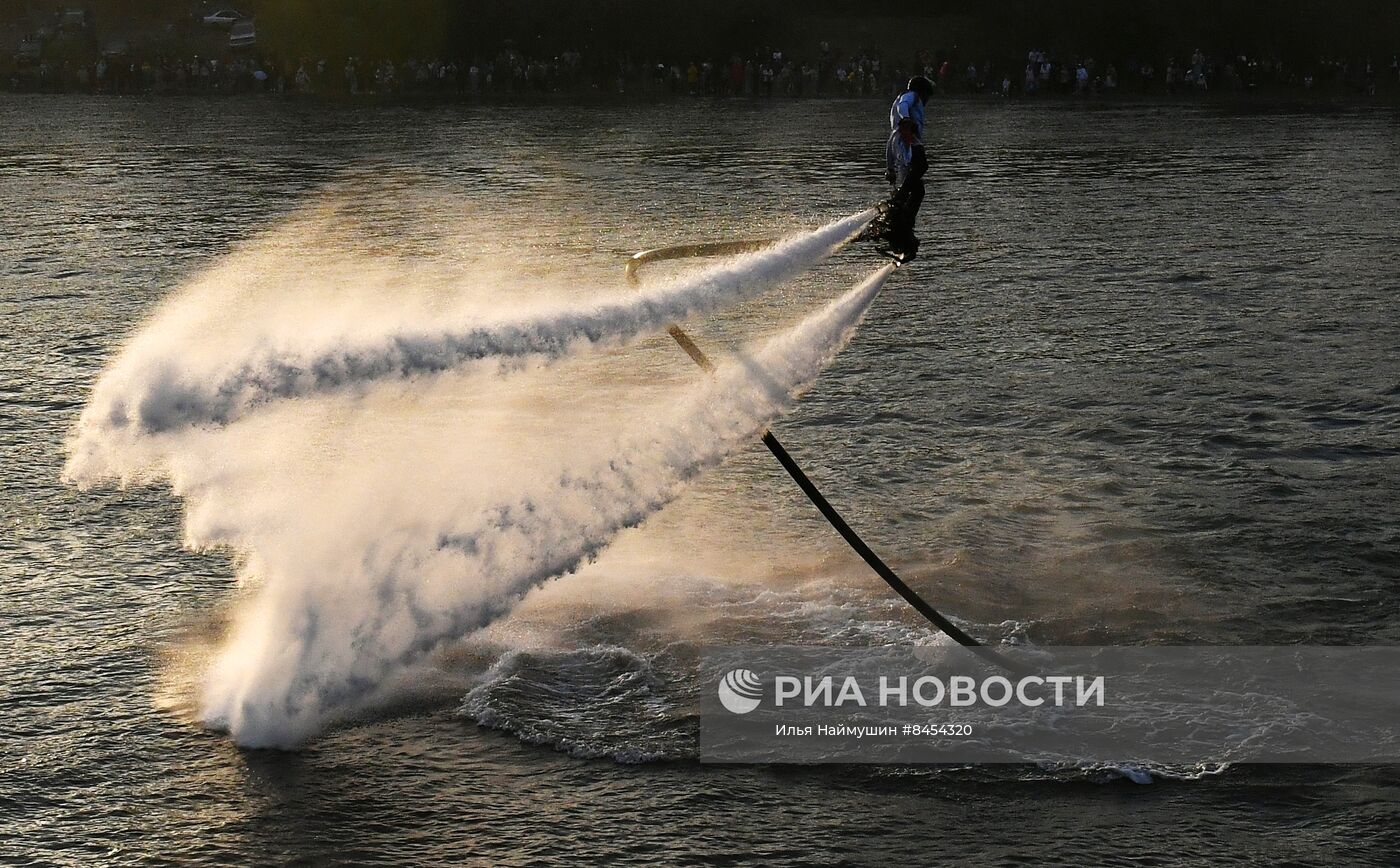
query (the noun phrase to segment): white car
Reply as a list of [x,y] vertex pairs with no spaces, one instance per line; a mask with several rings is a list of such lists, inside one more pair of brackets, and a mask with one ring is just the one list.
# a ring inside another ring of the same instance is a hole
[[237,22],[230,28],[229,45],[232,48],[245,47],[254,45],[256,41],[256,34],[254,21],[250,19],[245,19]]
[[227,29],[232,28],[235,23],[245,18],[246,16],[234,9],[223,9],[202,17],[202,23],[207,26]]

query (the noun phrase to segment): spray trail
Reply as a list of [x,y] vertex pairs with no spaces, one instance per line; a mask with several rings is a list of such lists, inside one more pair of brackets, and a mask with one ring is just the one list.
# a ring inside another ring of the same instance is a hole
[[[416,521],[377,530],[361,549],[335,539],[320,557],[307,557],[305,545],[294,556],[253,550],[248,559],[265,572],[263,586],[240,618],[206,679],[202,718],[211,727],[227,730],[241,746],[287,747],[302,743],[328,723],[372,702],[379,687],[437,646],[483,626],[507,613],[531,587],[575,569],[606,546],[621,529],[637,525],[676,496],[685,480],[720,461],[779,416],[847,342],[893,268],[887,265],[842,297],[768,342],[741,363],[727,365],[675,404],[642,420],[632,433],[603,448],[592,462],[559,470],[507,498],[476,508],[456,509],[446,504],[433,521]],[[215,521],[224,542],[246,545],[249,540],[235,527]],[[191,507],[192,516],[209,511]]]
[[261,342],[239,356],[204,356],[182,343],[174,354],[160,319],[143,332],[99,381],[79,423],[77,453],[103,439],[158,434],[191,425],[228,423],[269,401],[324,393],[377,381],[440,373],[476,360],[532,357],[553,360],[589,345],[619,344],[672,322],[753,297],[802,273],[844,245],[870,221],[875,211],[866,210],[757,253],[731,260],[692,276],[640,292],[507,318],[466,320],[329,335],[299,335],[294,342]]

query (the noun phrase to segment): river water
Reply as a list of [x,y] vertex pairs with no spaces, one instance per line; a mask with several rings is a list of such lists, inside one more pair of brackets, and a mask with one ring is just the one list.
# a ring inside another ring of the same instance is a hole
[[[1392,769],[1337,767],[1157,768],[1146,786],[1111,768],[755,768],[700,765],[687,660],[707,642],[861,645],[932,640],[925,627],[850,555],[755,442],[578,572],[537,589],[499,621],[438,654],[386,702],[293,752],[247,751],[196,724],[201,669],[237,609],[248,551],[184,549],[182,502],[163,478],[82,490],[61,481],[68,440],[97,377],[164,299],[213,283],[233,323],[254,274],[260,299],[313,297],[336,318],[337,280],[390,305],[456,289],[513,303],[539,292],[621,291],[624,256],[659,243],[778,234],[848,215],[878,198],[884,105],[866,102],[585,107],[348,107],[286,102],[0,97],[0,444],[0,617],[6,642],[0,677],[0,856],[45,862],[366,861],[415,864],[1003,863],[1158,864],[1205,861],[1394,864],[1400,795]],[[1400,119],[1392,108],[947,103],[932,106],[923,259],[895,275],[854,341],[775,430],[852,523],[916,586],[973,633],[991,639],[1057,644],[1392,644],[1400,641],[1400,223]],[[577,362],[514,418],[544,454],[627,411],[629,395],[665,391],[696,376],[674,347],[659,339]],[[716,351],[778,328],[870,271],[870,250],[849,248],[792,286],[689,327]],[[443,397],[410,391],[397,403],[339,399],[393,449]],[[292,455],[355,435],[300,415],[307,442],[260,441],[263,453]],[[580,420],[567,433],[545,424],[565,404]],[[356,268],[387,261],[389,277],[358,282]]]

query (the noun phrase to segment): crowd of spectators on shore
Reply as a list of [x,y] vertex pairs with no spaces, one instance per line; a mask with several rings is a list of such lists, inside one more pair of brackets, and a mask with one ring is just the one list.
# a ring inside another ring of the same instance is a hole
[[176,57],[130,53],[100,56],[84,62],[12,59],[0,66],[0,85],[11,91],[65,93],[258,93],[361,97],[510,98],[538,94],[746,97],[833,97],[890,96],[914,73],[930,77],[941,95],[976,94],[1029,97],[1051,95],[1171,95],[1291,90],[1374,96],[1379,90],[1400,91],[1400,54],[1380,63],[1370,57],[1324,57],[1307,64],[1285,64],[1278,56],[1247,54],[1209,55],[1198,48],[1160,59],[1128,58],[1101,61],[1091,57],[1063,57],[1035,48],[1015,63],[967,60],[925,52],[911,58],[891,59],[874,50],[842,55],[824,41],[809,56],[795,57],[775,47],[722,59],[674,60],[588,57],[574,50],[545,58],[528,57],[509,45],[492,56],[467,59],[353,57],[333,59],[319,57],[281,58],[253,51],[229,52],[219,57]]

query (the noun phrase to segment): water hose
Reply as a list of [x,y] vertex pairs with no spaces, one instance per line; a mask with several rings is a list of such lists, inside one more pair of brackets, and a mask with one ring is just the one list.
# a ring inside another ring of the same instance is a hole
[[[903,581],[850,526],[770,430],[762,434],[762,442],[827,521],[886,584],[940,631],[989,662],[1014,673],[1027,672],[1026,667],[1008,659],[981,643],[939,612]],[[625,272],[630,283],[639,283],[638,271],[642,265],[650,262],[699,256],[722,255],[758,250],[773,244],[779,239],[746,240],[690,244],[652,249],[635,254],[628,262]],[[714,372],[715,365],[686,332],[677,323],[667,326],[668,333],[696,364],[707,372]],[[886,269],[897,267],[892,262]]]

